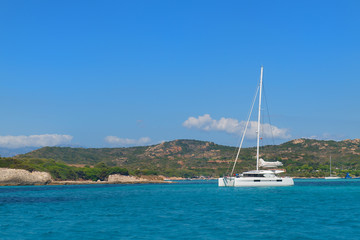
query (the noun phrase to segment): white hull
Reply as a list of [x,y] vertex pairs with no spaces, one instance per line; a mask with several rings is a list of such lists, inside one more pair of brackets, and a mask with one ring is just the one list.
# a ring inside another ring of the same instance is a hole
[[325,177],[326,180],[341,179],[341,177],[333,176],[331,177]]
[[268,186],[290,186],[294,185],[294,182],[292,178],[286,177],[285,178],[279,177],[226,177],[222,178],[218,178],[218,186],[221,187],[249,187]]

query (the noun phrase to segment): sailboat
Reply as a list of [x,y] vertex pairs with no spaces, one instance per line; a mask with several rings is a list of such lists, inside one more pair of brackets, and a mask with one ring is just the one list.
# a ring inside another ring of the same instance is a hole
[[274,162],[267,162],[259,157],[260,134],[261,104],[262,95],[263,75],[263,66],[261,66],[260,83],[258,88],[259,94],[259,99],[257,129],[257,143],[256,166],[256,170],[248,171],[241,174],[234,174],[234,170],[238,159],[245,136],[246,132],[250,119],[252,111],[255,101],[257,93],[256,93],[249,115],[245,128],[236,157],[234,163],[232,170],[229,176],[226,176],[218,178],[218,186],[223,187],[246,187],[269,186],[290,186],[294,185],[293,179],[289,177],[281,177],[276,174],[280,174],[286,171],[281,169],[264,170],[260,170],[259,167],[265,167],[272,168],[282,166],[282,163],[278,161]]
[[331,154],[330,156],[330,173],[329,177],[325,177],[326,180],[339,179],[341,178],[337,176],[332,176],[331,171]]

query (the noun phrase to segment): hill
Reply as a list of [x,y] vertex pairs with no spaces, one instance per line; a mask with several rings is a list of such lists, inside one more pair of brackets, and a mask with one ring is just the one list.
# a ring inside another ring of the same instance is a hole
[[213,143],[194,140],[177,140],[169,142],[165,142],[157,145],[142,147],[116,148],[91,148],[47,147],[41,148],[26,154],[18,155],[17,158],[41,158],[52,159],[63,162],[67,164],[84,164],[92,165],[103,162],[110,166],[121,166],[131,170],[138,170],[143,172],[144,174],[159,173],[171,176],[186,176],[190,177],[196,173],[208,175],[220,174],[225,171],[237,148],[218,145]]
[[[25,158],[42,158],[53,159],[68,164],[84,164],[92,165],[103,162],[110,166],[115,166],[124,167],[133,171],[141,171],[146,174],[162,174],[170,176],[197,176],[201,175],[212,176],[219,176],[227,172],[234,159],[237,149],[234,147],[219,145],[214,143],[194,140],[176,140],[151,146],[120,148],[87,148],[51,147],[46,147],[24,154],[16,156],[18,159]],[[332,155],[334,170],[341,174],[345,171],[352,171],[352,174],[359,175],[360,155],[360,139],[339,141],[328,141],[308,139],[297,139],[278,145],[269,145],[261,148],[261,157],[268,161],[279,160],[283,162],[288,175],[308,177],[313,176],[323,176],[328,175],[329,163],[329,156]],[[255,164],[256,147],[242,149],[239,162],[237,166],[237,171],[241,171],[253,169]]]
[[0,147],[0,156],[3,157],[11,157],[20,154],[24,154],[39,148],[40,147],[32,147],[14,148],[10,148]]

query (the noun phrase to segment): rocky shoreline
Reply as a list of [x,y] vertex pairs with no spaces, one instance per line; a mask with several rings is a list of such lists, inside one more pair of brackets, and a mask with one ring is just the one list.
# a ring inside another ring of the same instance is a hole
[[110,175],[106,181],[77,180],[75,181],[57,181],[52,179],[50,174],[46,172],[36,172],[38,171],[31,172],[22,169],[18,169],[0,168],[0,186],[15,186],[38,185],[74,185],[97,184],[128,184],[151,183],[171,183],[171,181],[166,180],[161,176],[143,176],[139,177],[135,176],[127,176],[118,174]]
[[[38,185],[76,185],[99,184],[133,184],[156,183],[172,183],[177,180],[186,180],[185,178],[177,177],[153,176],[132,176],[116,174],[110,175],[105,181],[77,180],[57,181],[52,179],[50,174],[46,172],[40,172],[36,171],[30,172],[26,170],[20,169],[0,168],[0,186],[15,186]],[[311,178],[297,177],[293,177],[299,179],[322,179],[322,177],[318,178],[315,177]]]
[[44,185],[48,184],[52,181],[51,176],[49,173],[45,172],[37,172],[39,171],[30,172],[26,170],[20,169],[19,169],[0,168],[0,185],[5,186],[10,186],[31,185]]

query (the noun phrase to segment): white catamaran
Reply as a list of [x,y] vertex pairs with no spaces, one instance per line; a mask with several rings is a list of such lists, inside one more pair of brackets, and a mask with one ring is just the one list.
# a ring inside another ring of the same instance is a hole
[[272,162],[267,162],[260,158],[259,157],[260,133],[261,102],[262,95],[263,75],[263,67],[261,67],[260,82],[258,89],[259,93],[259,107],[258,112],[257,135],[257,139],[256,170],[245,172],[239,175],[238,174],[234,175],[234,171],[241,149],[246,132],[250,119],[252,111],[255,101],[257,93],[255,96],[250,112],[245,128],[236,157],[234,163],[230,176],[225,176],[218,179],[218,186],[223,187],[244,187],[267,186],[289,186],[294,185],[293,179],[289,177],[280,177],[276,175],[285,171],[281,169],[273,170],[259,170],[259,167],[264,167],[275,168],[283,165],[280,161]]

